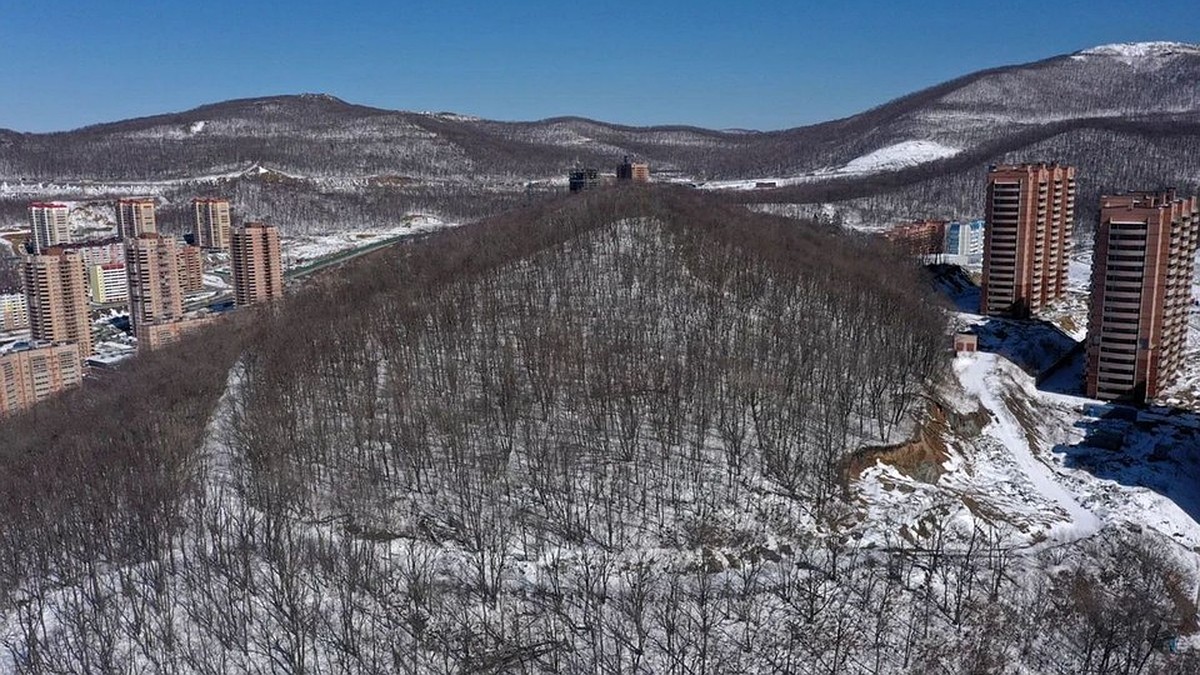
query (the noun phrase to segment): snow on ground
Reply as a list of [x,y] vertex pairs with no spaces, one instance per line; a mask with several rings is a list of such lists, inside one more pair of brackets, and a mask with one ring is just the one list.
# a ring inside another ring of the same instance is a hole
[[910,140],[881,148],[853,160],[833,173],[866,173],[903,168],[954,156],[962,150],[927,140]]
[[829,177],[829,173],[816,172],[803,175],[787,177],[765,177],[750,179],[745,179],[710,181],[698,184],[697,187],[707,190],[748,190],[766,188],[782,187],[825,179]]
[[[1087,538],[1105,528],[1151,529],[1179,543],[1185,552],[1200,551],[1200,459],[1193,456],[1200,445],[1200,416],[1180,411],[1141,412],[1080,397],[1038,390],[1032,377],[998,354],[980,353],[958,355],[953,362],[952,417],[938,476],[931,479],[902,464],[882,460],[865,470],[851,486],[863,513],[853,536],[866,545],[931,544],[937,536],[962,546],[977,525],[992,533],[995,543],[1029,553]],[[966,420],[976,418],[981,429],[972,429]]]
[[1013,368],[1011,363],[994,354],[979,353],[955,359],[954,368],[957,377],[967,393],[977,398],[992,417],[992,423],[982,431],[986,435],[1006,449],[1019,470],[1019,474],[1030,481],[1037,491],[1066,515],[1066,521],[1055,525],[1050,534],[1051,539],[1061,542],[1074,541],[1098,531],[1101,525],[1099,518],[1093,513],[1084,508],[1062,484],[1045,460],[1035,457],[1027,426],[1018,421],[1008,402],[1003,399],[1004,389],[1019,387],[1026,396],[1037,397],[1028,378]]
[[799,175],[705,182],[697,186],[703,189],[746,190],[786,186],[849,176],[896,170],[954,156],[961,152],[960,148],[951,147],[929,140],[909,140],[881,148],[859,157],[838,168],[826,168]]
[[[861,522],[855,525],[853,537],[866,545],[929,544],[941,536],[961,546],[973,532],[985,531],[994,543],[1029,552],[1077,541],[1111,527],[1156,532],[1180,544],[1180,551],[1200,568],[1200,414],[1176,408],[1136,408],[1106,403],[1081,396],[1084,359],[1078,343],[1086,332],[1087,291],[1090,280],[1090,254],[1080,254],[1071,261],[1068,300],[1051,308],[1060,315],[1052,321],[1009,321],[977,316],[978,290],[965,275],[936,268],[935,284],[958,307],[952,322],[979,335],[980,353],[956,355],[952,365],[953,377],[942,398],[948,405],[944,427],[936,435],[941,448],[907,446],[881,455],[850,484],[860,508]],[[1189,371],[1177,397],[1200,401],[1200,308],[1193,308]],[[1063,323],[1076,325],[1074,331],[1065,330]]]
[[203,283],[206,288],[222,289],[227,290],[232,288],[231,284],[224,278],[215,274],[205,273],[203,276]]
[[281,242],[282,253],[289,266],[301,265],[323,257],[380,243],[388,239],[396,237],[433,231],[457,225],[457,223],[447,222],[435,216],[417,214],[407,216],[402,224],[385,228],[367,228],[348,230],[325,235],[292,237],[282,237]]
[[1073,56],[1077,60],[1087,56],[1103,56],[1115,58],[1128,65],[1132,65],[1149,58],[1166,56],[1184,53],[1200,54],[1200,45],[1184,43],[1159,41],[1157,42],[1121,43],[1103,45],[1079,51]]

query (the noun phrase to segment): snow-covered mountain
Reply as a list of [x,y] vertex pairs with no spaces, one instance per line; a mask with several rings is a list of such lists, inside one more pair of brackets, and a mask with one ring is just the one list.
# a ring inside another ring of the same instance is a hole
[[[1155,42],[1101,46],[1032,63],[979,71],[895,100],[855,116],[816,125],[769,132],[719,131],[687,127],[630,127],[574,117],[527,122],[497,122],[452,113],[402,112],[355,105],[321,93],[228,101],[181,112],[93,126],[62,133],[34,134],[0,131],[0,178],[11,181],[145,181],[236,174],[259,165],[289,175],[336,183],[336,190],[359,189],[357,181],[402,179],[406,186],[448,181],[476,194],[480,185],[523,192],[525,182],[557,178],[576,162],[612,168],[623,154],[647,159],[659,175],[672,174],[695,181],[777,179],[797,184],[786,193],[769,195],[770,201],[828,202],[900,193],[895,199],[918,210],[966,210],[978,203],[978,172],[989,163],[1007,159],[1055,159],[1079,165],[1085,206],[1092,190],[1170,183],[1189,190],[1200,181],[1194,159],[1200,151],[1200,45]],[[957,178],[949,190],[940,187]]]

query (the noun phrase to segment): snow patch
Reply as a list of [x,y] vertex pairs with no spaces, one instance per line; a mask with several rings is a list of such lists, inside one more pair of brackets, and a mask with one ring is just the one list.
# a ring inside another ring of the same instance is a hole
[[1102,45],[1078,52],[1072,57],[1079,60],[1087,56],[1103,56],[1115,58],[1129,65],[1151,58],[1157,58],[1185,54],[1200,55],[1200,45],[1175,42],[1155,41],[1155,42],[1121,43]]
[[910,140],[881,148],[850,161],[836,173],[863,173],[903,168],[954,156],[960,153],[961,149],[926,140]]

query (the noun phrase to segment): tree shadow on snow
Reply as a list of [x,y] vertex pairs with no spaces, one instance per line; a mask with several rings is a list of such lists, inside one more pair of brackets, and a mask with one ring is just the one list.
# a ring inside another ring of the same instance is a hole
[[1116,404],[1094,404],[1087,407],[1084,417],[1076,425],[1084,431],[1084,438],[1076,444],[1059,444],[1053,451],[1062,455],[1066,466],[1083,470],[1099,478],[1115,481],[1123,485],[1148,488],[1171,500],[1194,520],[1200,521],[1200,415],[1184,411],[1164,408],[1145,409]]
[[978,312],[981,298],[981,290],[962,268],[957,265],[939,264],[926,265],[926,270],[930,277],[930,282],[936,290],[946,298],[958,312],[973,313]]
[[1077,342],[1054,324],[1040,320],[1021,320],[988,317],[962,332],[976,335],[978,352],[997,354],[1013,363],[1034,378],[1039,390],[1061,394],[1078,395],[1082,393],[1083,372],[1086,361],[1086,353],[1081,342]]
[[[981,322],[962,331],[977,336],[979,352],[998,354],[1015,364],[1035,379],[1039,389],[1053,393],[1077,395],[1082,393],[1082,378],[1086,357],[1083,345],[1051,322],[1035,319],[1024,320],[993,317],[980,317]],[[960,312],[974,314],[979,313],[980,289],[965,271],[957,265],[934,264],[925,266],[932,286]]]

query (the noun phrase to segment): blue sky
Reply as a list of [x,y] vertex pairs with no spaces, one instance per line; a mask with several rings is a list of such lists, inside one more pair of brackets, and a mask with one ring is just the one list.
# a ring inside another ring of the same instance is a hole
[[353,102],[395,109],[452,111],[498,119],[533,119],[570,114],[629,124],[683,123],[718,128],[786,128],[850,115],[909,92],[983,68],[1035,60],[1104,43],[1153,40],[1200,42],[1200,0],[989,2],[933,0],[736,1],[551,2],[290,0],[286,1],[2,0],[0,7],[0,127],[26,131],[62,130],[99,122],[181,110],[226,99],[285,93],[327,92]]

